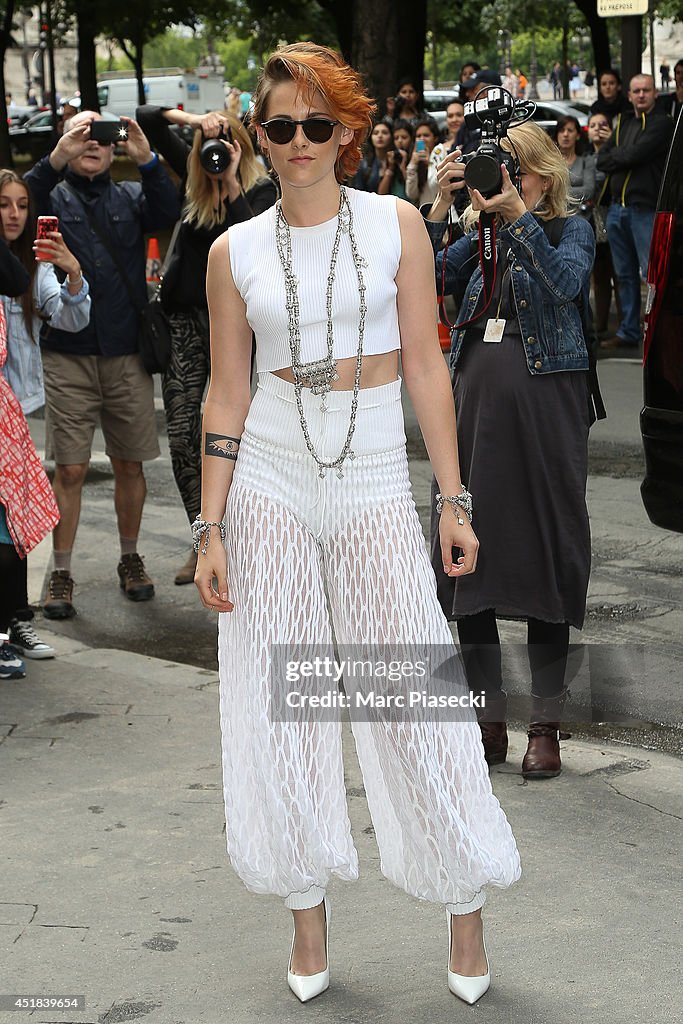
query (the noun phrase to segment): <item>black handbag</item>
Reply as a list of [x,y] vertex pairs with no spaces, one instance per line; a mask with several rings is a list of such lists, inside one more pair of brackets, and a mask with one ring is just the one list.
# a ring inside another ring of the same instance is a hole
[[139,352],[145,369],[150,375],[166,372],[170,361],[172,342],[170,327],[162,301],[162,290],[165,274],[171,262],[181,222],[177,221],[173,232],[160,274],[160,281],[146,306],[141,310],[139,340]]

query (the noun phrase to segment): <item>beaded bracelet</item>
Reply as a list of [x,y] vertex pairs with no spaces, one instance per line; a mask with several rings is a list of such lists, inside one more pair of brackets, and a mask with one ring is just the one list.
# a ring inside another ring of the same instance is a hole
[[436,496],[436,510],[439,515],[441,513],[446,503],[450,505],[457,519],[459,525],[464,525],[464,521],[460,514],[460,508],[464,511],[470,523],[472,522],[473,510],[473,501],[471,493],[461,483],[461,493],[456,496],[444,496],[439,493]]
[[207,554],[211,527],[215,526],[219,529],[221,541],[224,545],[226,534],[226,527],[224,522],[211,522],[205,521],[198,515],[191,525],[194,552],[198,553],[202,542],[202,537],[204,537],[204,542],[201,554]]

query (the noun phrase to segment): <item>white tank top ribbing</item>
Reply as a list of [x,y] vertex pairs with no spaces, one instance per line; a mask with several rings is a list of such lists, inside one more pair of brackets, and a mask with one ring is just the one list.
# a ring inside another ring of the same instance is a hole
[[[291,366],[284,279],[275,239],[275,208],[271,207],[258,217],[229,227],[229,249],[232,277],[246,305],[248,321],[256,337],[256,364],[258,372],[271,371]],[[400,349],[395,280],[401,256],[401,240],[396,198],[348,189],[357,246],[368,265],[363,268],[367,305],[363,350],[367,356]],[[337,224],[337,216],[313,227],[291,227],[293,269],[298,281],[302,362],[323,358],[326,353],[326,287]],[[333,293],[334,358],[355,357],[358,347],[359,303],[358,282],[348,235],[343,233],[339,249]]]

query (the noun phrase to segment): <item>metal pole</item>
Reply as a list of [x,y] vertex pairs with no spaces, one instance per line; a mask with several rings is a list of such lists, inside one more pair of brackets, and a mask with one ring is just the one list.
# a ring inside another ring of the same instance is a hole
[[528,99],[535,100],[539,99],[537,84],[537,58],[535,34],[535,28],[532,28],[531,33],[530,58],[530,86],[528,95]]

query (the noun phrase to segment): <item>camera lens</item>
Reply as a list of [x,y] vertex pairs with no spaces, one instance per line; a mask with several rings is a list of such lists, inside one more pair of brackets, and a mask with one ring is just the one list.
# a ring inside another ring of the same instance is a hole
[[476,189],[486,198],[493,196],[501,190],[502,180],[500,162],[492,156],[480,153],[476,153],[468,162],[465,169],[465,181],[468,188]]
[[229,165],[231,157],[229,151],[221,140],[214,138],[210,138],[203,141],[199,152],[199,158],[201,166],[207,173],[214,174],[220,174],[224,172]]

